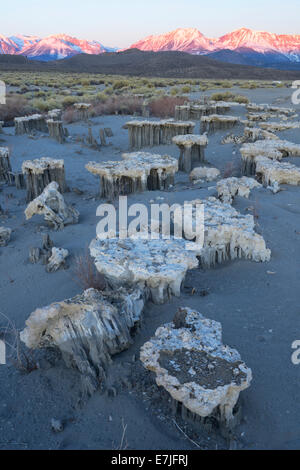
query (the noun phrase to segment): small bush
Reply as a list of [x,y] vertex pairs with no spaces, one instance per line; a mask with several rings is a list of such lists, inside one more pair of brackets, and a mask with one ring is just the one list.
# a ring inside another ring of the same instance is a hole
[[89,254],[88,249],[86,249],[85,253],[75,258],[74,280],[85,290],[91,288],[99,290],[104,290],[106,287],[106,282],[104,276],[98,272],[92,259]]
[[240,103],[245,103],[245,104],[249,103],[249,99],[246,97],[242,95],[236,95],[232,93],[228,92],[218,92],[220,93],[215,93],[211,95],[211,99],[215,101],[230,101]]
[[187,97],[177,97],[167,96],[163,96],[152,100],[149,104],[150,113],[152,116],[164,118],[169,117],[173,117],[175,114],[175,107],[179,105],[183,105],[187,101]]
[[99,102],[96,101],[93,105],[90,111],[91,116],[107,115],[118,114],[126,114],[131,115],[135,113],[141,113],[143,100],[141,98],[133,96],[111,96],[113,97],[108,97],[104,100]]
[[24,116],[28,113],[29,109],[27,100],[23,97],[16,95],[12,95],[7,97],[5,106],[0,104],[0,120],[7,121],[13,120],[16,117]]
[[186,86],[188,85],[184,86],[183,86],[181,90],[182,93],[185,94],[191,93],[192,89],[191,86]]

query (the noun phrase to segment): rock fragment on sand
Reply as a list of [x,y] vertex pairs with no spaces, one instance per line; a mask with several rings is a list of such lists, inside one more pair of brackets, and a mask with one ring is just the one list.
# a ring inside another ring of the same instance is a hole
[[88,289],[83,294],[61,302],[56,302],[46,307],[40,308],[33,312],[26,322],[26,327],[19,335],[28,348],[34,349],[48,347],[57,348],[61,353],[66,365],[79,371],[81,375],[84,394],[92,394],[106,378],[106,370],[111,362],[111,357],[129,348],[132,343],[132,335],[134,330],[140,323],[145,301],[144,293],[139,289],[127,291],[123,289],[106,292],[102,292],[92,289]]
[[9,243],[11,236],[12,230],[9,228],[4,227],[0,227],[0,247],[4,247],[5,246]]
[[248,198],[252,189],[261,187],[262,185],[253,178],[247,177],[238,178],[234,177],[223,179],[217,183],[218,198],[224,203],[232,204],[233,200],[237,196]]
[[284,140],[259,140],[253,143],[244,144],[240,150],[242,157],[242,173],[248,176],[255,175],[256,161],[257,156],[263,156],[271,159],[281,161],[284,157],[293,156],[300,156],[300,145]]
[[179,297],[182,283],[188,270],[198,267],[198,260],[195,252],[186,250],[186,244],[185,240],[177,240],[171,237],[171,239],[162,239],[154,240],[150,239],[134,238],[121,239],[117,238],[110,238],[106,240],[94,239],[90,245],[90,254],[95,260],[95,264],[98,271],[106,277],[110,284],[117,286],[138,286],[149,291],[150,299],[157,304],[162,304],[169,300],[172,295]]
[[10,178],[11,172],[12,171],[10,162],[9,149],[6,147],[0,147],[0,182],[10,182]]
[[249,387],[252,379],[252,372],[241,359],[239,352],[222,343],[222,327],[220,323],[206,318],[197,311],[182,307],[176,314],[173,323],[166,324],[157,329],[154,337],[141,348],[140,358],[145,368],[154,372],[157,385],[162,387],[168,392],[178,405],[190,412],[201,420],[211,417],[217,420],[221,426],[231,429],[237,424],[235,418],[235,409],[241,392]]
[[281,162],[267,158],[259,155],[256,159],[256,174],[257,178],[261,181],[264,186],[271,186],[274,193],[278,192],[278,186],[281,184],[286,184],[295,186],[300,185],[300,168],[288,162]]
[[189,176],[190,180],[195,184],[199,182],[210,182],[215,180],[220,176],[220,172],[217,168],[209,167],[197,167],[192,170],[192,171]]
[[65,263],[66,259],[69,255],[69,254],[68,250],[62,248],[52,247],[52,252],[47,264],[46,269],[47,272],[52,273],[57,271],[65,266]]

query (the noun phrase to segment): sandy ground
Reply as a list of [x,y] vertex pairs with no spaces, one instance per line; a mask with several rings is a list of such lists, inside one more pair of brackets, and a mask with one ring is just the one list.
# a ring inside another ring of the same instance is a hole
[[[300,449],[299,421],[300,367],[291,364],[292,342],[300,338],[299,284],[300,262],[300,188],[284,186],[285,190],[275,195],[265,189],[253,190],[249,199],[237,198],[233,205],[244,214],[253,206],[258,215],[257,231],[263,235],[272,253],[271,263],[231,262],[209,270],[195,270],[188,273],[181,296],[162,306],[147,305],[142,326],[129,350],[114,358],[104,393],[97,393],[87,401],[81,401],[78,373],[67,369],[55,354],[48,352],[38,356],[40,368],[29,374],[22,373],[11,363],[0,367],[0,449],[119,449],[124,426],[126,430],[123,446],[129,449],[197,449],[196,445],[186,438],[177,426],[184,430],[203,449],[227,448],[230,444],[218,435],[187,426],[177,416],[175,424],[167,394],[158,389],[149,373],[144,370],[138,359],[140,347],[151,337],[160,325],[172,319],[179,306],[193,307],[205,315],[222,323],[224,342],[237,349],[248,366],[252,368],[254,378],[251,387],[242,394],[243,420],[236,432],[237,448],[252,449]],[[14,229],[9,246],[0,249],[0,311],[19,329],[23,329],[25,321],[36,308],[74,296],[81,291],[74,278],[74,256],[81,253],[95,236],[97,222],[96,209],[101,201],[95,198],[98,190],[98,180],[83,168],[88,161],[120,160],[122,152],[128,150],[128,135],[122,126],[131,116],[110,116],[93,119],[93,133],[98,137],[99,127],[111,127],[114,133],[109,146],[97,152],[74,142],[60,145],[46,137],[39,136],[35,141],[25,136],[15,137],[12,128],[6,129],[0,143],[11,148],[11,162],[14,170],[21,169],[22,161],[45,156],[65,159],[67,182],[72,191],[65,195],[67,202],[74,204],[81,214],[79,224],[67,227],[61,232],[49,232],[55,245],[70,250],[69,269],[48,275],[43,265],[31,265],[28,260],[29,247],[41,245],[41,235],[48,231],[41,216],[25,221],[25,191],[18,191],[13,187],[4,186],[0,192],[0,203],[9,215],[0,218],[0,224]],[[167,192],[148,192],[130,196],[127,201],[148,203],[159,196],[167,203],[180,202],[216,194],[213,183],[191,187],[186,174],[178,173],[174,188]],[[224,133],[219,132],[210,137],[206,159],[223,172],[232,161],[238,174],[241,159],[238,148],[232,144],[219,145]],[[266,102],[291,107],[290,89],[260,90],[234,90],[249,96],[252,102]],[[67,126],[71,136],[87,134],[87,125],[80,123]],[[296,130],[277,133],[281,137],[300,144],[300,131]],[[178,149],[174,146],[159,146],[150,151],[178,156]],[[63,420],[64,432],[55,435],[51,429],[51,418]],[[85,193],[79,197],[71,188],[78,188]],[[229,114],[244,114],[243,108],[238,108]],[[300,158],[288,159],[300,167]],[[242,134],[242,127],[234,129],[234,134]],[[7,322],[4,317],[0,319],[0,326],[5,326]]]

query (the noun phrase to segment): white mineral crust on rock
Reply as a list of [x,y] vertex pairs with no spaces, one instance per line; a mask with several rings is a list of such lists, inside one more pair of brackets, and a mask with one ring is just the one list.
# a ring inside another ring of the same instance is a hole
[[251,112],[263,113],[266,112],[276,113],[280,115],[286,115],[284,116],[294,115],[295,111],[293,108],[288,108],[280,107],[272,105],[264,104],[263,104],[250,103],[246,105],[246,109]]
[[157,329],[154,337],[141,348],[140,358],[145,368],[155,373],[157,386],[161,386],[170,394],[173,399],[182,404],[185,408],[202,418],[215,416],[221,424],[230,428],[234,426],[234,409],[238,401],[240,392],[248,388],[252,379],[252,372],[241,359],[239,352],[222,343],[222,327],[220,323],[206,318],[198,312],[187,308],[181,308],[177,313],[172,323],[166,324]]
[[172,138],[177,135],[192,134],[195,127],[195,123],[191,121],[175,121],[171,118],[166,120],[155,121],[145,120],[133,120],[126,123],[124,127],[129,130],[129,145],[130,149],[138,149],[147,146],[171,144]]
[[241,147],[240,151],[242,156],[243,168],[243,173],[247,175],[251,175],[255,174],[256,157],[260,156],[264,156],[270,159],[279,160],[287,156],[300,156],[300,145],[288,141],[282,140],[260,140],[253,143],[245,144]]
[[205,149],[208,144],[208,139],[206,135],[197,135],[189,134],[187,135],[177,136],[173,137],[172,142],[179,147],[180,151],[179,164],[179,168],[181,171],[190,172],[193,168],[197,166],[201,163],[205,161]]
[[262,156],[256,157],[256,174],[265,186],[271,186],[276,188],[276,186],[281,184],[296,185],[300,185],[300,168],[290,163],[286,162],[279,162]]
[[125,239],[113,238],[105,240],[93,240],[90,245],[90,254],[95,260],[95,264],[98,271],[105,276],[112,285],[137,285],[143,289],[148,288],[153,302],[159,304],[163,303],[171,297],[171,295],[180,296],[180,290],[187,271],[198,266],[198,261],[195,252],[186,250],[186,244],[185,240],[167,239],[149,240],[138,238],[129,238]]
[[12,231],[10,228],[2,227],[0,227],[0,246],[3,247],[7,245],[10,240]]
[[[212,196],[204,200],[187,201],[193,206],[193,217],[189,225],[185,227],[185,234],[190,240],[199,230],[196,231],[196,207],[203,203],[204,207],[204,226],[205,234],[203,247],[197,253],[203,266],[208,267],[214,266],[217,263],[223,263],[229,259],[232,260],[239,258],[247,259],[258,262],[265,262],[270,260],[271,254],[271,250],[267,249],[265,241],[262,236],[255,232],[255,223],[252,215],[243,215],[237,211],[229,204],[225,204]],[[174,225],[178,230],[178,222],[172,214]]]
[[68,250],[60,248],[54,247],[53,246],[51,256],[48,261],[48,265],[46,267],[47,272],[55,272],[61,268],[65,263],[65,261],[69,254]]
[[44,215],[45,220],[53,226],[55,230],[59,230],[63,229],[65,225],[74,224],[78,223],[79,216],[79,212],[71,206],[68,206],[60,192],[58,191],[59,187],[58,183],[52,182],[44,189],[43,193],[31,202],[30,202],[25,211],[26,219],[30,219],[35,215]]
[[199,182],[206,181],[208,182],[216,180],[220,175],[220,171],[216,168],[208,167],[197,167],[192,170],[192,171],[189,176],[190,180],[195,184]]
[[26,328],[21,332],[20,337],[27,347],[33,349],[47,347],[55,347],[59,349],[67,366],[77,369],[81,373],[85,390],[90,393],[96,390],[105,376],[105,371],[111,360],[111,356],[121,352],[129,347],[132,343],[131,330],[139,324],[143,310],[145,301],[144,294],[138,289],[128,292],[123,289],[112,292],[101,292],[90,288],[82,294],[67,300],[53,303],[48,306],[35,310],[26,321]]
[[29,160],[24,161],[22,165],[22,170],[25,174],[30,172],[34,174],[43,174],[46,170],[51,169],[60,170],[64,170],[64,160],[52,159],[53,158],[43,157],[39,159]]
[[178,146],[191,147],[194,145],[197,145],[206,147],[208,143],[208,139],[206,135],[201,135],[189,134],[187,135],[181,135],[173,137],[172,142]]
[[245,177],[240,178],[232,177],[231,178],[221,179],[217,184],[218,198],[224,203],[232,204],[233,200],[234,200],[235,196],[239,196],[249,198],[250,192],[252,189],[261,187],[262,185],[253,178]]
[[214,115],[206,116],[202,116],[201,119],[200,123],[201,131],[202,134],[206,132],[213,132],[220,129],[228,129],[234,126],[240,121],[239,117],[223,115],[213,114]]
[[174,180],[175,174],[178,170],[178,160],[167,155],[161,155],[142,152],[135,152],[133,153],[125,153],[122,155],[123,161],[113,161],[97,163],[98,162],[90,162],[86,165],[86,169],[90,172],[100,177],[101,185],[101,197],[115,197],[120,194],[126,194],[150,190],[163,190],[174,184]]
[[245,142],[254,142],[258,140],[279,140],[279,137],[274,134],[268,130],[264,130],[264,128],[249,127],[245,127],[244,132],[244,138]]
[[260,123],[260,127],[265,130],[268,131],[272,132],[281,131],[292,129],[299,129],[300,127],[300,122],[288,122],[284,123],[280,122],[271,122],[267,123]]

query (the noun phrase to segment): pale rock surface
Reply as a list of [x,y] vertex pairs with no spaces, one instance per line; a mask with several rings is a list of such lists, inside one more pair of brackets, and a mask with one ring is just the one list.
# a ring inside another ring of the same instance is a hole
[[12,231],[10,228],[2,227],[0,227],[0,246],[3,247],[7,245],[10,240]]
[[271,186],[276,188],[276,185],[284,184],[293,185],[300,185],[300,168],[290,163],[286,162],[279,162],[259,155],[256,159],[256,175],[262,182],[266,186]]
[[31,202],[30,202],[25,211],[26,219],[30,219],[35,215],[43,215],[46,221],[57,230],[63,229],[65,225],[74,224],[78,223],[79,217],[79,212],[71,206],[67,205],[62,195],[59,191],[59,186],[57,182],[52,182],[44,189],[43,193]]
[[67,366],[78,370],[81,374],[84,391],[89,394],[93,393],[101,384],[105,378],[107,366],[111,363],[111,356],[129,348],[132,343],[131,331],[139,325],[145,302],[145,294],[138,289],[127,292],[123,289],[112,292],[101,292],[90,288],[82,294],[67,300],[53,303],[48,306],[35,310],[26,321],[26,328],[21,332],[20,337],[27,347],[32,349],[52,347],[59,349]]
[[216,180],[220,175],[220,171],[216,168],[208,167],[197,167],[192,170],[192,171],[189,176],[190,180],[195,184],[199,182],[206,181],[208,182]]
[[123,161],[95,162],[90,162],[86,165],[86,169],[90,172],[100,177],[101,193],[101,197],[113,198],[122,195],[149,190],[163,190],[167,189],[174,184],[174,180],[175,174],[178,170],[178,160],[167,155],[161,155],[142,152],[135,152],[133,153],[125,153],[122,155]]
[[284,122],[286,123],[278,122],[270,122],[266,123],[260,123],[260,127],[265,130],[267,131],[274,132],[282,131],[292,129],[299,129],[300,127],[300,122]]
[[233,201],[236,196],[240,196],[242,197],[249,198],[250,192],[252,189],[261,187],[262,185],[253,178],[245,177],[240,178],[232,177],[231,178],[221,179],[217,184],[218,198],[224,203],[232,204]]
[[69,254],[68,250],[60,248],[54,247],[53,246],[51,255],[48,261],[48,263],[46,267],[46,271],[50,273],[58,271],[61,267],[64,267],[66,258],[70,255]]
[[[186,241],[181,239],[177,240],[173,238],[169,239],[143,239],[143,234],[141,233],[139,238],[130,237],[125,239],[111,238],[104,240],[96,239],[91,242],[90,247],[90,254],[95,260],[95,264],[98,271],[105,276],[112,285],[120,286],[125,285],[134,286],[138,285],[140,288],[149,290],[151,299],[155,304],[161,304],[165,302],[173,295],[179,297],[182,283],[188,270],[198,267],[198,261],[195,252],[186,250]],[[149,238],[149,234],[145,232],[144,236]]]
[[222,343],[222,327],[220,323],[206,318],[198,312],[187,308],[181,308],[177,313],[172,323],[166,324],[157,329],[154,337],[141,348],[140,358],[145,368],[155,373],[157,385],[163,387],[176,402],[180,403],[189,411],[201,418],[213,416],[221,426],[231,429],[235,426],[234,410],[241,392],[249,387],[252,379],[252,372],[241,359],[239,352]]
[[204,134],[205,132],[212,133],[218,130],[224,130],[229,129],[235,126],[239,122],[239,118],[235,116],[230,116],[214,114],[213,115],[201,117],[200,126],[200,130],[201,134]]
[[[216,264],[220,264],[229,260],[234,260],[238,258],[248,259],[257,262],[265,262],[270,260],[271,255],[271,251],[266,248],[266,243],[262,236],[255,232],[255,223],[252,215],[243,215],[237,211],[229,204],[225,204],[213,197],[202,200],[199,199],[188,202],[193,206],[193,216],[190,225],[185,226],[185,235],[191,240],[196,232],[196,206],[204,205],[204,226],[205,234],[203,247],[199,248],[197,254],[200,258],[201,265],[208,268]],[[178,229],[178,222],[172,213],[174,225]]]
[[181,135],[173,137],[172,142],[179,147],[180,151],[179,164],[179,169],[182,171],[190,172],[193,168],[199,164],[205,162],[205,149],[208,144],[208,139],[206,135],[199,135],[190,134],[186,135]]
[[264,156],[270,159],[276,160],[280,161],[283,158],[289,156],[300,156],[300,145],[288,141],[282,140],[259,140],[253,143],[244,144],[240,149],[242,157],[242,172],[246,175],[250,176],[255,174],[256,160],[257,156]]

